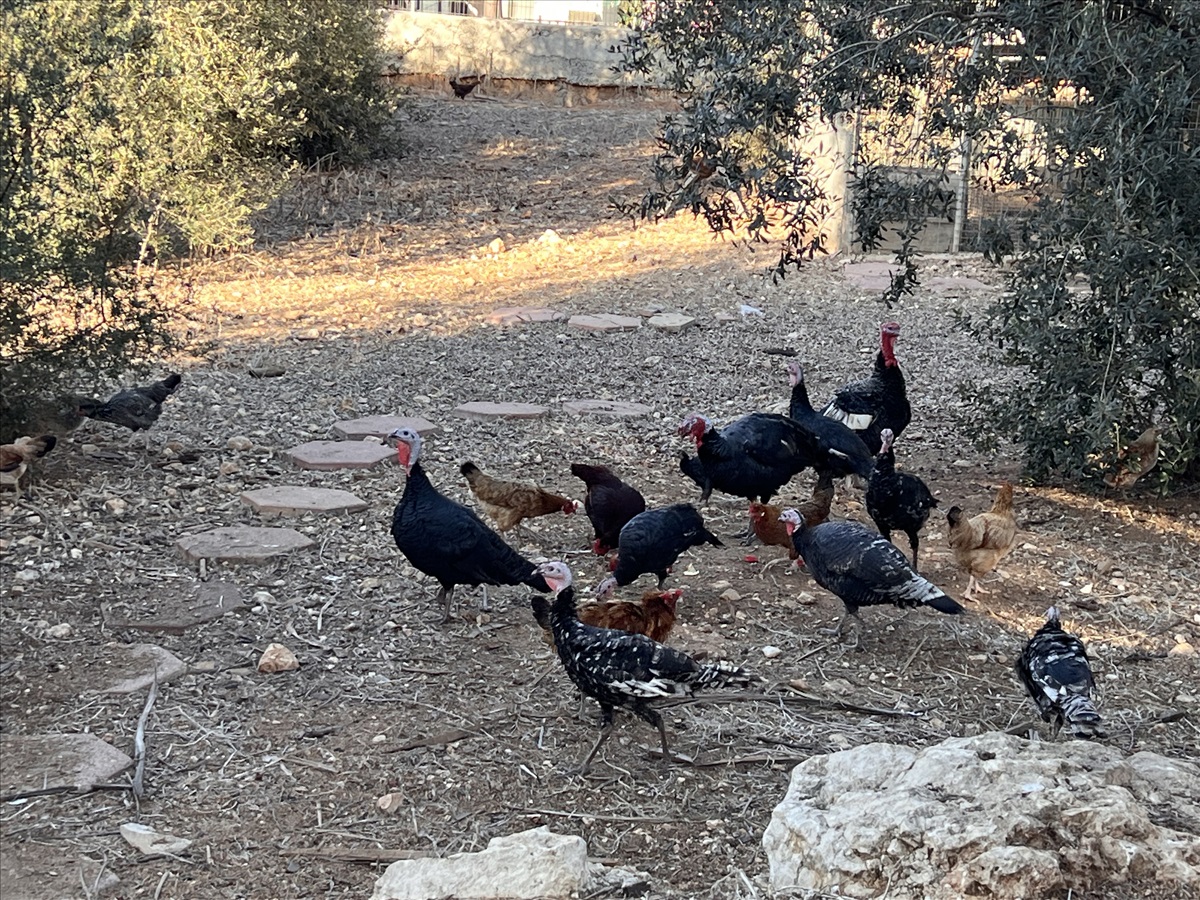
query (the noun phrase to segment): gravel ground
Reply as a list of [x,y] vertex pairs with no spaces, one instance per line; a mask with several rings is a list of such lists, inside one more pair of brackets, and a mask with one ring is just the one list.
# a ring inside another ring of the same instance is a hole
[[[788,392],[777,348],[798,350],[816,399],[869,371],[882,316],[903,322],[897,353],[907,376],[915,419],[896,447],[901,466],[924,477],[946,508],[987,509],[999,480],[1020,478],[1016,454],[982,455],[965,440],[957,384],[1021,379],[990,367],[952,317],[986,304],[989,291],[919,292],[889,314],[842,275],[842,260],[823,261],[776,287],[760,276],[764,257],[712,238],[688,218],[635,230],[610,216],[608,198],[638,192],[658,111],[638,105],[572,109],[422,98],[410,156],[372,169],[311,176],[262,218],[259,247],[191,270],[197,336],[213,342],[209,352],[159,365],[184,372],[184,383],[146,439],[89,421],[41,463],[29,498],[0,497],[7,597],[0,611],[0,707],[5,735],[92,731],[128,753],[146,696],[88,693],[119,645],[153,641],[190,664],[191,672],[163,686],[148,723],[147,795],[138,806],[127,792],[43,796],[2,807],[3,842],[68,866],[81,854],[101,861],[122,879],[116,897],[365,897],[378,869],[345,856],[395,850],[439,854],[481,849],[490,838],[540,825],[583,835],[593,856],[648,872],[654,897],[754,896],[765,882],[760,836],[797,760],[875,740],[922,746],[988,729],[1023,729],[1034,717],[1010,670],[1015,653],[1053,602],[1093,655],[1112,744],[1176,757],[1197,756],[1197,665],[1184,646],[1200,644],[1198,497],[1099,496],[1017,483],[1018,545],[965,619],[869,608],[861,654],[816,633],[841,615],[841,602],[784,565],[763,566],[782,551],[737,545],[744,504],[716,496],[703,513],[728,546],[692,551],[671,582],[685,589],[674,644],[731,659],[791,688],[790,701],[690,705],[671,711],[667,727],[694,767],[655,760],[656,733],[625,715],[587,780],[570,773],[596,734],[529,616],[526,589],[494,589],[494,612],[481,615],[464,589],[459,620],[438,626],[433,592],[397,553],[387,529],[404,477],[392,463],[352,473],[297,471],[282,452],[306,440],[330,438],[334,421],[372,414],[421,414],[443,429],[427,442],[426,471],[444,492],[471,503],[457,468],[462,459],[581,498],[571,461],[608,462],[656,504],[696,499],[697,489],[678,473],[676,423],[694,409],[726,422],[750,410],[783,409]],[[173,545],[179,536],[223,525],[260,523],[240,492],[279,483],[344,488],[371,504],[367,512],[285,521],[315,539],[315,548],[260,567],[186,564]],[[636,312],[650,304],[695,315],[699,326],[674,335],[650,329],[601,336],[550,322],[500,328],[485,321],[488,311],[518,304],[575,312]],[[181,634],[148,634],[112,624],[152,612],[209,579],[236,583],[248,608]],[[585,516],[542,518],[512,539],[527,555],[568,558],[585,588],[602,576]],[[129,820],[195,840],[184,857],[143,860],[116,833]],[[954,595],[966,585],[945,544],[945,519],[937,512],[923,535],[923,572]],[[514,400],[549,405],[547,419],[479,424],[450,414],[468,400]],[[650,416],[619,421],[563,414],[560,403],[582,397],[647,403]],[[999,288],[1001,275],[972,257],[931,261],[932,275],[969,275]],[[274,640],[297,652],[300,670],[267,676],[254,671],[259,654]],[[866,522],[859,490],[839,490],[834,516]],[[801,475],[783,498],[806,498],[812,479]],[[250,378],[248,367],[280,365],[281,378]],[[398,793],[398,809],[382,813],[375,799]],[[764,315],[735,315],[744,302]]]

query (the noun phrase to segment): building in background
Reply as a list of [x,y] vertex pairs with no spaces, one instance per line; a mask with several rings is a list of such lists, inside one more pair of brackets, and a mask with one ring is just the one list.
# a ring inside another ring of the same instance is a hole
[[560,23],[583,25],[620,25],[621,0],[388,0],[388,8],[410,11],[506,19],[531,22]]

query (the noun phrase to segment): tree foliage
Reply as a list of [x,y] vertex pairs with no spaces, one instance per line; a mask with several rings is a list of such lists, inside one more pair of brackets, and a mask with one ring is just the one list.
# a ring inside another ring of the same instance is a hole
[[380,79],[380,19],[367,0],[76,0],[68,4],[10,0],[0,7],[0,344],[0,409],[5,437],[33,425],[31,401],[42,401],[175,347],[183,335],[171,322],[188,313],[186,298],[156,290],[154,275],[158,261],[188,250],[221,250],[250,240],[249,215],[272,198],[293,166],[322,158],[353,159],[395,147],[394,105]]
[[[657,0],[622,50],[627,68],[657,72],[680,94],[681,110],[665,119],[653,187],[634,214],[655,218],[688,207],[719,230],[732,230],[779,248],[776,270],[780,274],[825,249],[818,225],[833,198],[803,147],[804,136],[829,125],[855,134],[849,169],[856,241],[864,250],[895,242],[901,272],[884,298],[891,304],[917,284],[916,242],[930,217],[945,217],[954,204],[960,160],[969,152],[972,191],[1016,186],[1036,201],[1018,221],[984,223],[977,238],[990,258],[1016,253],[1007,293],[965,326],[984,338],[996,357],[1020,371],[1016,389],[978,391],[964,385],[984,445],[998,437],[1020,441],[1032,476],[1093,477],[1114,464],[1120,447],[1154,421],[1168,426],[1158,481],[1196,474],[1200,405],[1200,4],[1192,0],[1005,0],[892,2],[815,0],[768,4],[698,0]],[[887,164],[889,150],[920,148],[920,164],[901,171]]]

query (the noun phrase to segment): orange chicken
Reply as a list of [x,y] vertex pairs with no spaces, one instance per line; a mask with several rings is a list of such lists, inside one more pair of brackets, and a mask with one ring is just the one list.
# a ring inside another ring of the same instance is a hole
[[561,511],[570,516],[578,506],[576,501],[544,490],[533,484],[490,477],[469,461],[463,463],[459,471],[465,476],[472,492],[481,503],[486,513],[496,522],[497,530],[503,533],[519,525],[524,519],[539,517]]
[[1013,514],[1013,486],[1004,482],[999,488],[991,511],[966,519],[961,507],[955,506],[948,511],[949,542],[958,564],[969,576],[969,584],[963,595],[963,599],[972,600],[975,593],[988,594],[977,581],[995,568],[999,561],[1013,549],[1016,541],[1017,526]]

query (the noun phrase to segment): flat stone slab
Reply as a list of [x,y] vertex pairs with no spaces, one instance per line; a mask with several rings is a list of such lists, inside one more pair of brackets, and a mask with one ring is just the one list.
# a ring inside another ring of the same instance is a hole
[[865,290],[873,291],[882,290],[891,285],[891,273],[899,270],[894,263],[875,261],[847,263],[843,268],[843,275],[848,281]]
[[983,291],[992,290],[993,286],[972,277],[953,277],[937,276],[922,281],[922,286],[939,294],[946,294],[964,291]]
[[637,330],[642,324],[641,317],[625,316],[614,314],[600,314],[596,315],[575,315],[570,317],[567,322],[568,326],[595,332],[620,332]]
[[298,516],[308,513],[334,513],[363,511],[370,506],[367,502],[346,491],[331,489],[284,485],[259,489],[242,493],[241,500],[262,515]]
[[61,787],[88,790],[97,784],[112,783],[121,772],[133,765],[131,757],[92,734],[19,735],[0,734],[0,792],[6,795],[51,787]]
[[423,437],[436,433],[440,430],[438,426],[421,417],[414,417],[383,415],[376,415],[336,422],[332,427],[335,435],[339,440],[349,440],[360,441],[370,437],[383,438],[396,429],[411,428]]
[[565,412],[574,415],[594,415],[618,418],[628,418],[645,416],[653,412],[652,407],[634,402],[584,399],[563,402],[562,407]]
[[676,313],[661,313],[650,317],[647,323],[650,327],[667,332],[678,332],[696,324],[696,318],[687,315]]
[[565,314],[557,310],[544,307],[506,307],[495,310],[486,316],[486,321],[493,324],[504,325],[560,321],[566,318]]
[[156,678],[161,685],[187,672],[188,665],[166,649],[152,644],[137,644],[128,646],[107,648],[103,663],[88,666],[93,690],[102,693],[132,693],[149,688]]
[[176,541],[176,545],[186,560],[193,562],[203,559],[211,559],[237,563],[263,563],[277,557],[314,546],[314,541],[291,528],[240,526],[231,526],[182,537]]
[[16,900],[70,900],[108,896],[114,893],[120,882],[118,877],[102,862],[74,854],[67,849],[27,843],[20,844],[10,840],[0,851],[0,882],[4,887],[4,897]]
[[122,628],[171,634],[183,634],[185,630],[217,619],[228,613],[245,608],[245,603],[237,586],[226,582],[213,581],[193,584],[188,596],[172,596],[161,599],[156,595],[153,603],[139,609],[132,605],[126,605],[116,611],[111,604],[102,606],[105,624],[111,628]]
[[454,409],[454,414],[462,417],[479,421],[484,421],[500,419],[533,419],[546,417],[549,412],[548,408],[540,405],[524,403],[499,403],[483,401],[476,401],[463,404]]
[[371,442],[350,440],[352,441],[310,441],[284,452],[299,468],[313,470],[365,469],[396,459],[395,449]]

